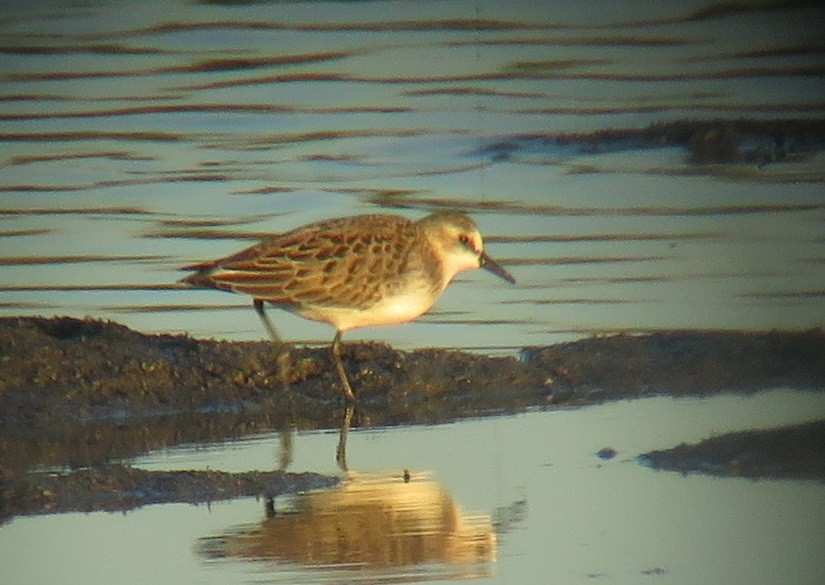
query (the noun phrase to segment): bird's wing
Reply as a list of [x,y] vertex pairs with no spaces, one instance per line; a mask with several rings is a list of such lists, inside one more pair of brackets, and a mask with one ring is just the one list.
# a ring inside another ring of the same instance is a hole
[[411,221],[395,216],[371,215],[337,219],[315,223],[263,241],[234,255],[195,267],[199,272],[189,277],[189,283],[198,278],[209,280],[209,285],[220,289],[249,294],[258,298],[285,305],[344,306],[354,308],[367,308],[379,299],[388,280],[374,278],[374,274],[393,275],[402,272],[415,231]]

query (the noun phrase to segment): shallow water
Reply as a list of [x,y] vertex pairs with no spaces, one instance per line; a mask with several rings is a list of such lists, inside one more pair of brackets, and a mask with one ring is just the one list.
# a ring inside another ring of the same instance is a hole
[[[319,583],[442,582],[471,577],[490,583],[585,583],[603,579],[615,583],[640,583],[650,576],[663,583],[819,583],[825,572],[821,551],[825,541],[825,486],[818,482],[730,479],[652,471],[635,461],[639,453],[730,431],[814,420],[825,416],[825,404],[817,394],[776,389],[747,397],[723,396],[701,399],[651,398],[569,410],[467,420],[448,425],[349,431],[348,458],[355,488],[343,496],[340,487],[311,497],[284,497],[275,499],[276,520],[266,521],[264,501],[251,499],[215,503],[209,506],[156,505],[122,514],[99,513],[17,518],[0,530],[0,563],[8,582],[163,583]],[[235,471],[275,468],[280,460],[281,438],[276,433],[218,445],[182,447],[148,454],[133,464],[151,470],[205,468]],[[293,438],[291,471],[335,472],[336,432],[297,432]],[[405,556],[409,563],[382,563],[363,553],[365,542],[381,542],[384,550],[420,552]],[[455,551],[456,533],[476,543],[473,556],[450,557],[445,551]],[[337,557],[323,554],[322,536],[335,529]],[[618,451],[615,458],[603,460],[596,453],[607,446]],[[410,548],[409,533],[419,534],[418,548]],[[346,522],[336,517],[334,511],[346,507]],[[297,556],[310,547],[316,557]],[[406,468],[412,476],[408,484],[401,479]]]

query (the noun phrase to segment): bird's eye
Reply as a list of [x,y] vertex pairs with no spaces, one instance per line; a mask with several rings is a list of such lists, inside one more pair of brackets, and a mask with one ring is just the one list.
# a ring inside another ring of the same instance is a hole
[[457,237],[461,246],[474,253],[478,253],[478,250],[476,250],[476,243],[470,235],[466,234],[461,234]]

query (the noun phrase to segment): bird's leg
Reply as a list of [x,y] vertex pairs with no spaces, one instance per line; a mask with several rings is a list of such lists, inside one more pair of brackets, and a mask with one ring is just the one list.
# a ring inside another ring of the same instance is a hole
[[293,441],[292,418],[290,411],[290,415],[285,418],[281,430],[280,437],[279,460],[278,471],[285,471],[293,461]]
[[345,399],[349,405],[355,402],[355,396],[353,392],[341,359],[341,331],[337,331],[331,346],[331,352],[342,386]]
[[354,411],[354,405],[351,403],[346,406],[339,433],[339,440],[336,451],[336,461],[340,469],[344,472],[348,472],[348,467],[346,459],[346,449],[347,435],[350,427],[351,421]]
[[256,312],[258,314],[272,341],[276,343],[281,343],[281,340],[274,325],[271,322],[265,311],[263,300],[255,298],[253,301],[253,305]]
[[279,347],[279,353],[277,359],[277,364],[284,388],[288,391],[291,368],[291,361],[289,352],[266,313],[263,300],[255,298],[253,301],[253,306],[256,312],[259,316],[271,339]]

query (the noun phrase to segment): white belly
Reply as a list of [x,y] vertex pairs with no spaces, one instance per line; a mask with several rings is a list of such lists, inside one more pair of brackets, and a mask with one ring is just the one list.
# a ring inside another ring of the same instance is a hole
[[399,324],[413,320],[428,311],[432,306],[436,299],[427,294],[420,291],[414,293],[407,293],[383,299],[368,309],[361,310],[348,308],[309,306],[302,307],[296,311],[303,317],[332,324],[339,332],[362,327]]

